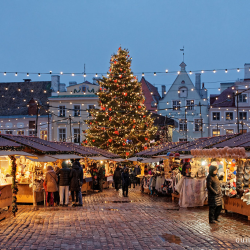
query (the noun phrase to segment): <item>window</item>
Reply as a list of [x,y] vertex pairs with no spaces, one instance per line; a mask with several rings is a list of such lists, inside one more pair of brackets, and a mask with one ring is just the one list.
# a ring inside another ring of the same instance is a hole
[[239,120],[247,120],[247,112],[239,112]]
[[86,86],[82,86],[82,92],[86,92],[87,90]]
[[179,96],[183,98],[183,97],[187,97],[188,93],[187,88],[185,87],[183,87],[179,89]]
[[29,129],[35,129],[36,127],[35,121],[29,121]]
[[24,135],[24,131],[23,130],[19,130],[18,132],[17,130],[17,135]]
[[29,136],[36,136],[36,131],[34,130],[29,130]]
[[220,120],[220,112],[213,112],[212,115],[213,113],[212,117],[213,115],[213,120]]
[[177,101],[173,101],[173,110],[180,110],[180,102],[178,99]]
[[[88,109],[95,109],[95,105],[88,105]],[[91,116],[91,113],[89,111],[89,116]]]
[[219,130],[215,129],[217,130],[214,129],[212,132],[213,137],[218,136],[220,136],[220,130],[218,129]]
[[234,134],[234,129],[226,129],[226,135]]
[[179,122],[179,131],[187,131],[187,120],[185,119],[180,119]]
[[65,117],[65,106],[59,106],[59,116],[61,117]]
[[194,100],[187,100],[186,102],[187,110],[194,110]]
[[74,105],[74,114],[75,118],[76,116],[80,116],[80,105]]
[[181,84],[185,84],[185,81],[183,80],[182,79]]
[[187,142],[187,139],[183,138],[180,138],[179,141],[182,142]]
[[241,102],[245,103],[246,101],[247,103],[247,94],[240,94],[238,97],[238,101]]
[[74,143],[79,143],[80,141],[80,129],[78,128],[74,128],[73,132],[74,138]]
[[64,128],[59,128],[59,141],[64,142],[66,141],[66,129]]
[[247,133],[247,129],[242,129],[244,130],[240,129],[240,133]]
[[226,112],[226,120],[233,120],[233,112]]
[[40,138],[44,140],[47,140],[47,130],[41,130],[40,133]]
[[11,135],[13,134],[13,131],[6,131],[6,134]]
[[195,131],[202,131],[202,119],[196,119],[194,120],[195,124]]

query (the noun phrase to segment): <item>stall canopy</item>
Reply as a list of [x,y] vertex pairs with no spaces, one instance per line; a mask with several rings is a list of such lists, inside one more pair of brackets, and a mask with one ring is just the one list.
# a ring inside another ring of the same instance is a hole
[[62,145],[66,145],[73,151],[81,155],[86,155],[86,154],[90,156],[91,157],[105,157],[103,158],[110,159],[119,158],[119,155],[117,155],[111,152],[101,149],[100,149],[96,147],[85,146],[77,145],[73,143],[61,142],[55,142],[58,144]]
[[243,147],[247,150],[250,150],[250,132],[246,133],[244,133],[230,139],[226,141],[225,141],[213,146],[219,148],[227,146],[230,147]]
[[144,151],[137,153],[136,156],[141,157],[139,156],[143,157],[150,158],[150,157],[164,154],[174,148],[179,147],[177,146],[182,145],[186,143],[184,142],[168,142],[161,144],[150,148]]
[[141,157],[151,158],[152,157],[160,157],[165,155],[169,152],[175,152],[186,153],[193,149],[199,149],[215,147],[223,147],[227,146],[232,147],[239,146],[243,147],[248,148],[250,149],[250,132],[241,135],[237,134],[212,137],[200,138],[193,141],[185,142],[170,142],[164,143],[160,145],[152,147],[146,150],[136,154],[136,156]]

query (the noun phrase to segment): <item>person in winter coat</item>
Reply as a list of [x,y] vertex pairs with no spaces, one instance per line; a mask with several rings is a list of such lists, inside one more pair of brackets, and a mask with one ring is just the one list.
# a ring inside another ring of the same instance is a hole
[[219,222],[218,218],[222,208],[222,196],[221,191],[220,182],[217,176],[217,164],[216,162],[212,162],[210,167],[209,168],[209,174],[207,177],[208,200],[209,210],[209,223],[213,223],[211,224],[217,223],[214,221],[218,221]]
[[140,166],[136,165],[134,169],[135,176],[136,180],[136,187],[138,183],[140,186],[140,178],[136,177],[137,175],[141,175],[141,170]]
[[130,180],[129,179],[129,175],[128,168],[126,168],[122,174],[122,182],[123,192],[123,196],[128,197],[128,188]]
[[130,187],[131,189],[131,184],[133,184],[133,188],[135,188],[136,180],[135,176],[135,172],[131,170],[130,175],[129,173],[130,183]]
[[[69,200],[69,191],[70,177],[69,179],[70,174],[70,170],[65,162],[62,163],[62,168],[57,171],[57,173],[59,176],[59,186],[60,202],[60,206],[64,206],[62,205],[68,206]],[[65,200],[65,205],[64,203]]]
[[118,165],[116,169],[114,172],[113,178],[115,186],[116,191],[118,191],[120,187],[121,181],[121,173],[120,168]]
[[78,161],[79,164],[78,164],[80,168],[80,182],[81,186],[80,184],[79,199],[79,206],[82,206],[83,205],[82,198],[82,192],[83,178],[83,169]]
[[54,197],[54,195],[57,191],[58,193],[58,188],[57,184],[58,180],[57,174],[54,172],[53,167],[49,165],[48,167],[47,165],[47,171],[45,177],[45,182],[47,189],[48,194],[47,197],[47,201],[50,206],[54,205],[50,203],[51,199],[51,197]]
[[100,166],[98,170],[98,176],[99,188],[99,192],[102,192],[103,190],[103,183],[105,179],[105,168],[104,166]]
[[76,162],[74,162],[72,166],[72,168],[70,174],[70,188],[72,199],[73,206],[76,206],[78,202],[79,198],[79,194],[81,185],[80,181],[81,177],[81,171],[78,163]]

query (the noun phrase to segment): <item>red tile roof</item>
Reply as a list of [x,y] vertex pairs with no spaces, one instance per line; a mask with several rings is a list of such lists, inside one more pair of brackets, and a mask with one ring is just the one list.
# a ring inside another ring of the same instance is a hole
[[229,88],[225,89],[219,96],[216,97],[219,98],[212,103],[212,107],[235,107],[235,101],[234,94],[234,90],[231,89],[233,88]]

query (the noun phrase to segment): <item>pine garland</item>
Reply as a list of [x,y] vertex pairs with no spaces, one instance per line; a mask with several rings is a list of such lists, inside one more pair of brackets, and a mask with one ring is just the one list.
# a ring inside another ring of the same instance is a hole
[[16,162],[16,158],[13,156],[9,156],[10,160],[11,158],[12,165],[12,169],[11,174],[13,178],[12,179],[12,191],[13,195],[12,200],[12,212],[15,218],[16,213],[18,210],[16,202],[17,200],[16,196],[18,191],[18,189],[16,181],[16,169],[17,167]]

